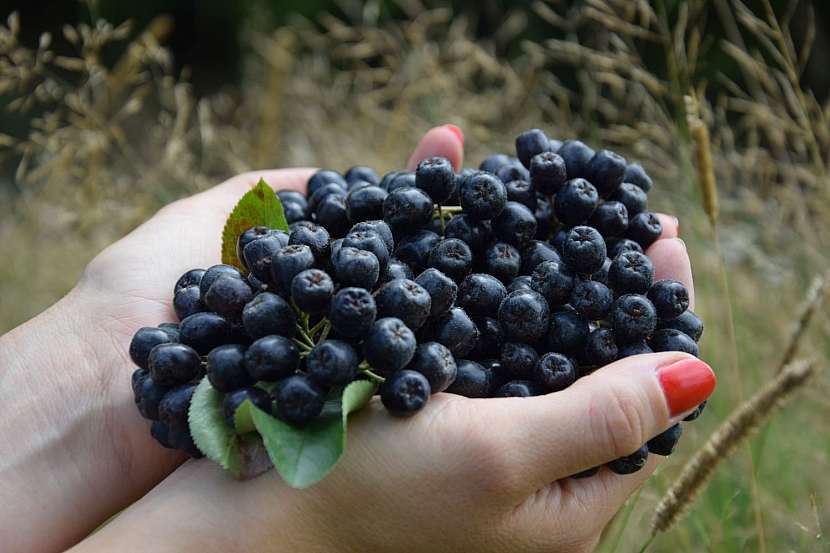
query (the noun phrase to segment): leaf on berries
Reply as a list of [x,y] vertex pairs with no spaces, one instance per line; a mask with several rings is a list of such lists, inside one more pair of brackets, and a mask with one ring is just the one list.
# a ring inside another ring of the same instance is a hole
[[234,421],[236,432],[239,434],[245,434],[256,430],[252,418],[252,412],[253,404],[250,400],[246,399],[239,405],[234,414]]
[[223,411],[223,395],[212,387],[205,376],[195,390],[192,397],[188,417],[191,434],[197,447],[204,455],[220,465],[236,477],[240,477],[242,472],[242,459],[239,440],[235,431],[227,425]]
[[299,428],[290,425],[255,407],[251,409],[255,426],[261,435],[272,462],[280,474],[290,486],[300,489],[308,487],[321,480],[339,461],[345,449],[347,421],[349,414],[358,410],[368,403],[374,393],[376,387],[371,381],[353,381],[344,388],[340,396],[326,402],[322,414],[306,426]]
[[269,228],[288,231],[288,226],[280,200],[274,191],[264,180],[260,179],[256,186],[243,195],[230,214],[223,229],[222,236],[222,263],[235,266],[244,272],[244,267],[237,255],[236,247],[238,238],[245,230],[255,226],[265,226]]

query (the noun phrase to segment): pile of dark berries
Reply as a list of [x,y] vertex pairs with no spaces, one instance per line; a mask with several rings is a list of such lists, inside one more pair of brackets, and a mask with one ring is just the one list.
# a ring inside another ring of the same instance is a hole
[[[309,178],[306,195],[293,191],[278,191],[290,228],[289,232],[261,227],[248,228],[238,239],[237,252],[245,270],[226,265],[188,271],[175,283],[173,305],[180,322],[137,331],[129,351],[139,369],[133,375],[134,398],[142,415],[152,421],[152,434],[161,444],[199,456],[188,431],[187,407],[196,384],[205,373],[213,387],[224,395],[225,417],[233,427],[235,409],[246,399],[289,424],[303,426],[320,414],[327,394],[357,379],[376,380],[383,405],[394,416],[410,416],[424,407],[433,393],[445,392],[475,398],[541,395],[562,390],[597,368],[627,356],[659,351],[681,351],[696,355],[704,324],[689,308],[689,293],[679,281],[654,281],[654,267],[644,252],[661,234],[661,222],[646,206],[652,181],[641,166],[607,150],[595,151],[577,139],[560,143],[534,128],[516,138],[516,157],[497,153],[484,160],[478,168],[455,173],[446,158],[424,159],[414,173],[395,171],[380,178],[370,167],[354,167],[343,174],[323,169]],[[642,468],[649,452],[667,456],[674,450],[682,430],[677,424],[629,456],[610,463],[608,468],[623,475]],[[687,420],[700,415],[702,404]]]

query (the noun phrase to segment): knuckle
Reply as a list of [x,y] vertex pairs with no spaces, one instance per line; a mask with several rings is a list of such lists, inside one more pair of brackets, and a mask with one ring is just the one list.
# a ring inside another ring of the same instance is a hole
[[594,435],[600,437],[600,442],[605,449],[616,457],[628,455],[637,450],[647,439],[645,425],[642,414],[643,403],[636,391],[622,387],[615,387],[610,389],[610,397],[598,398],[594,401],[601,402],[598,407],[600,415],[592,418],[597,426]]

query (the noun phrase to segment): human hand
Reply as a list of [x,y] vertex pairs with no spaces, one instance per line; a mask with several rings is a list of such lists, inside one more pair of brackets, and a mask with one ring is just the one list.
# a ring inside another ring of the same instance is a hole
[[[445,394],[435,395],[420,416],[400,421],[386,416],[376,401],[351,418],[348,447],[343,460],[326,479],[309,489],[300,491],[289,489],[274,471],[251,481],[235,482],[208,460],[189,462],[102,531],[80,546],[79,550],[141,549],[185,551],[215,548],[219,550],[330,551],[588,551],[594,548],[604,527],[628,497],[648,476],[658,463],[653,457],[643,472],[623,477],[604,469],[593,478],[575,480],[567,477],[630,453],[675,422],[712,392],[715,376],[706,364],[681,353],[660,353],[625,359],[603,368],[561,392],[534,398],[471,399]],[[661,216],[665,233],[647,252],[654,262],[657,279],[670,278],[683,282],[693,295],[690,263],[674,217]]]
[[[86,536],[108,518],[144,495],[185,459],[181,454],[160,447],[149,435],[147,424],[136,412],[129,384],[129,374],[134,368],[127,352],[131,337],[138,328],[176,319],[170,301],[174,281],[187,269],[220,263],[218,244],[226,217],[239,198],[262,177],[274,188],[302,190],[314,168],[259,171],[239,175],[210,190],[170,204],[145,223],[96,257],[89,265],[76,287],[61,301],[41,315],[0,338],[0,394],[4,399],[0,420],[0,532],[5,550],[30,552],[62,550]],[[460,167],[464,144],[457,128],[446,126],[430,130],[416,147],[408,168],[424,157],[442,155]]]

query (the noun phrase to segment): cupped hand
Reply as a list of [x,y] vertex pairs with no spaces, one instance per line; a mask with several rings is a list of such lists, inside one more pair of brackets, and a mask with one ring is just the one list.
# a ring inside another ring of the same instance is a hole
[[[376,400],[350,420],[348,449],[341,463],[321,483],[302,491],[289,489],[274,471],[252,480],[237,483],[209,460],[189,461],[125,513],[80,546],[81,550],[227,551],[232,550],[297,551],[493,552],[504,551],[577,553],[592,550],[609,520],[659,463],[653,455],[643,471],[623,477],[604,469],[591,478],[575,479],[569,477],[630,453],[679,420],[712,392],[716,380],[709,366],[683,353],[659,353],[623,359],[586,376],[564,391],[532,398],[472,399],[438,393],[417,417],[402,420],[389,417]],[[694,299],[690,261],[674,217],[660,215],[664,235],[647,250],[654,263],[657,279],[670,278],[684,282]],[[230,202],[241,190],[236,190],[221,201]],[[447,156],[446,150],[430,153]]]
[[[139,417],[132,398],[129,374],[135,369],[127,353],[131,337],[138,328],[176,320],[171,304],[174,283],[185,270],[219,264],[221,231],[228,214],[240,197],[262,178],[274,188],[303,190],[313,168],[255,171],[234,177],[207,191],[166,206],[140,227],[99,254],[89,265],[75,288],[62,300],[41,315],[0,338],[0,394],[5,399],[0,418],[0,535],[9,551],[60,551],[82,539],[108,518],[143,496],[186,459],[181,454],[161,448],[150,436],[147,422]],[[457,128],[445,125],[428,131],[415,149],[408,168],[424,157],[443,154],[457,167],[461,166],[464,142]]]

